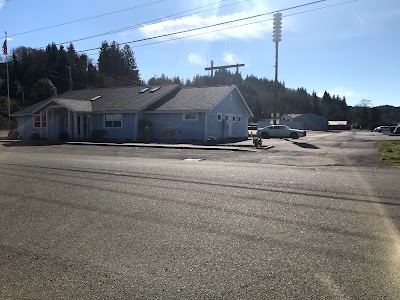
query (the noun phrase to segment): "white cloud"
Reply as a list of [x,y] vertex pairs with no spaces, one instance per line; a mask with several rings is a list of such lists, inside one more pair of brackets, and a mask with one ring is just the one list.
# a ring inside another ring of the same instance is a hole
[[138,29],[144,36],[149,37],[167,35],[176,32],[181,32],[183,33],[164,37],[164,39],[168,39],[180,37],[186,37],[191,39],[206,40],[237,39],[258,39],[263,38],[266,33],[272,31],[272,21],[257,23],[238,27],[238,25],[242,25],[257,21],[267,20],[272,18],[272,16],[266,16],[239,21],[217,26],[189,32],[182,32],[201,27],[209,26],[220,23],[229,22],[235,20],[250,17],[265,12],[269,11],[262,0],[249,1],[242,5],[243,10],[227,15],[213,15],[205,17],[194,15],[160,22],[142,26]]
[[223,61],[229,64],[235,64],[239,62],[240,61],[239,57],[232,53],[228,52],[224,52],[223,55]]
[[188,55],[188,59],[190,63],[198,65],[203,65],[203,66],[207,64],[206,60],[202,57],[201,56],[200,54],[196,53],[191,53]]

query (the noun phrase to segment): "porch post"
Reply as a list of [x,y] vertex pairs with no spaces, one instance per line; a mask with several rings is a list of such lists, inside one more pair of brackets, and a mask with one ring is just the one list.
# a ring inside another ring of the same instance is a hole
[[82,112],[80,115],[80,137],[81,139],[85,137],[84,126],[84,115]]
[[54,131],[54,110],[55,109],[51,110],[51,133],[53,138],[56,138]]
[[78,126],[77,121],[77,114],[78,113],[74,112],[74,138],[77,138],[78,136],[78,129],[77,124]]
[[70,110],[66,110],[68,111],[68,117],[67,115],[68,121],[67,119],[68,125],[68,134],[71,139],[72,137],[71,122],[71,117]]
[[48,110],[47,107],[45,111],[46,119],[46,130],[45,128],[46,132],[46,138],[49,138],[48,129],[49,125]]

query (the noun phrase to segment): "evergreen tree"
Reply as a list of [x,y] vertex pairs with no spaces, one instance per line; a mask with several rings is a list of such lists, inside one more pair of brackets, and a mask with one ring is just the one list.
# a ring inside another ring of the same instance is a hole
[[36,102],[37,102],[53,97],[53,96],[57,95],[57,89],[54,85],[51,80],[47,78],[44,78],[39,80],[34,84],[32,92],[33,97],[35,101]]

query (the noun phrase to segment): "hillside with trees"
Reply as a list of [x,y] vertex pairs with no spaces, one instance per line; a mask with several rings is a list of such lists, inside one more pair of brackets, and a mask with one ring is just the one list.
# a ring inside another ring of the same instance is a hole
[[[9,59],[11,110],[13,112],[57,94],[61,94],[71,89],[80,89],[102,87],[115,87],[144,84],[141,78],[134,54],[129,45],[121,46],[117,43],[104,41],[101,45],[97,62],[92,60],[85,54],[79,54],[71,43],[66,49],[61,45],[50,44],[44,49],[36,49],[25,47],[14,48],[13,55]],[[337,95],[331,95],[326,91],[321,98],[314,91],[310,92],[303,88],[290,88],[285,86],[285,82],[279,82],[277,86],[278,111],[282,114],[289,113],[301,114],[310,112],[319,115],[324,116],[330,120],[347,120],[355,127],[369,128],[379,125],[388,125],[400,123],[400,107],[387,106],[373,107],[370,100],[361,100],[359,104],[353,107],[348,107],[345,96]],[[148,85],[179,84],[186,86],[205,86],[233,84],[237,85],[244,98],[255,116],[253,121],[268,118],[273,111],[274,103],[274,80],[248,75],[244,79],[240,73],[233,73],[228,70],[216,70],[214,77],[207,75],[197,75],[190,79],[183,79],[178,76],[170,78],[164,75],[152,77],[148,81]],[[8,112],[7,93],[5,81],[6,77],[6,64],[0,64],[0,128],[7,128]]]

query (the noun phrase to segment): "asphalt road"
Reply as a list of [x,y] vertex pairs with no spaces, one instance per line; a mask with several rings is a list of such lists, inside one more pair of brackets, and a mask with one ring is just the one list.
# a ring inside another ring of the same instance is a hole
[[345,132],[341,133],[316,133],[299,140],[269,140],[264,143],[274,145],[273,149],[244,152],[80,146],[67,145],[35,147],[0,144],[0,299],[400,299],[400,225],[399,168],[387,166],[376,158],[376,142],[389,137],[366,132]]

